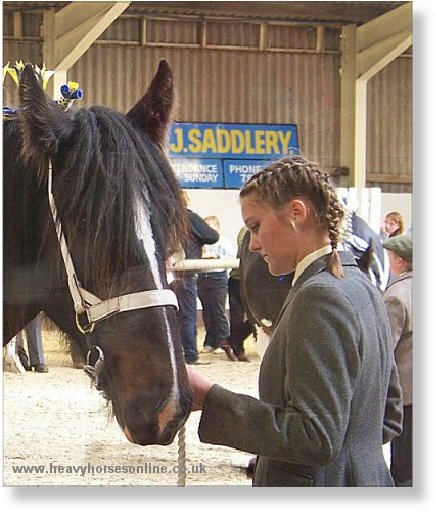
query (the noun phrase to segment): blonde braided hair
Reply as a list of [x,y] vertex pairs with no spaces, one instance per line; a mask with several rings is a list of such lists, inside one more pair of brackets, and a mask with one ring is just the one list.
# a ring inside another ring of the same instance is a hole
[[300,156],[288,156],[271,164],[261,171],[251,176],[241,189],[239,194],[241,198],[256,193],[260,199],[275,209],[279,209],[294,198],[304,198],[313,205],[317,225],[328,233],[332,249],[327,270],[338,279],[343,277],[343,270],[337,250],[341,235],[340,227],[344,212],[327,173],[321,170],[317,164],[306,160]]

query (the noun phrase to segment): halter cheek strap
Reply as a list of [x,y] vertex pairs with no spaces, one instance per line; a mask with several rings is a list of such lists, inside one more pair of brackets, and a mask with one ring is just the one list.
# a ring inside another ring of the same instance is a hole
[[[173,306],[178,310],[178,303],[175,293],[169,289],[162,289],[148,290],[124,295],[112,298],[106,300],[102,300],[82,287],[78,279],[70,252],[67,245],[53,195],[52,190],[52,165],[50,160],[49,164],[48,185],[48,197],[55,228],[61,251],[67,276],[68,285],[73,301],[76,314],[76,323],[78,328],[83,334],[92,332],[96,323],[120,312],[153,307],[158,307]],[[86,313],[88,325],[82,326],[79,319],[79,315]]]

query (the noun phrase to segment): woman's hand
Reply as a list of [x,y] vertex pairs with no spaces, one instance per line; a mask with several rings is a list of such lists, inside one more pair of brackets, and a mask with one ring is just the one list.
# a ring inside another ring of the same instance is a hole
[[191,411],[195,411],[202,410],[204,405],[204,401],[207,394],[210,390],[213,384],[201,375],[195,372],[189,368],[187,368],[187,371],[190,384],[194,391],[194,396],[191,408]]

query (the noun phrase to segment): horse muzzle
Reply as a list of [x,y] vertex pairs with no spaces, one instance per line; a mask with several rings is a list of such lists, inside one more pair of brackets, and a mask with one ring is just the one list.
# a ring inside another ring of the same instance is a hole
[[152,397],[149,392],[146,393],[140,393],[123,412],[124,425],[121,425],[122,430],[129,441],[135,444],[144,445],[149,445],[153,444],[162,445],[166,445],[171,444],[180,428],[185,424],[190,412],[192,398],[180,399],[179,400],[169,399],[163,404],[156,408],[151,407],[152,402]]

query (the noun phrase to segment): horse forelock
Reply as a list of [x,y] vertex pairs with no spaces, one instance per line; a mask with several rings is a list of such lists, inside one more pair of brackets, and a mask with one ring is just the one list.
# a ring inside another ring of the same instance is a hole
[[149,217],[157,253],[162,260],[173,250],[186,231],[183,206],[180,202],[178,183],[167,159],[161,150],[144,131],[137,127],[123,115],[102,106],[78,110],[74,119],[75,127],[66,147],[62,147],[54,162],[54,193],[59,213],[69,245],[73,245],[78,226],[82,226],[81,235],[84,240],[85,262],[85,273],[95,282],[110,284],[116,276],[122,275],[129,267],[140,265],[143,261],[143,247],[137,237],[138,200],[142,204]]

